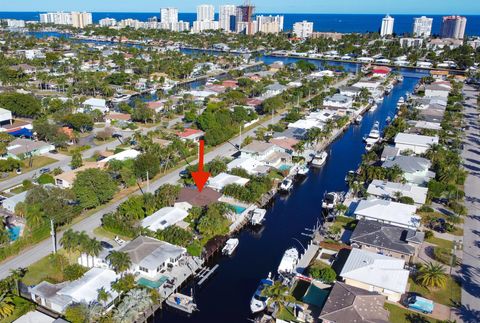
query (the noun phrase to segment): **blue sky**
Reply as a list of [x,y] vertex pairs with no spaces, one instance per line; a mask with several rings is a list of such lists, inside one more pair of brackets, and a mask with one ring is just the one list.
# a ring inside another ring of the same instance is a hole
[[[286,13],[367,13],[418,14],[480,14],[480,0],[303,0],[299,1],[291,0],[251,0],[257,6],[257,12]],[[101,12],[156,12],[162,7],[170,6],[177,7],[182,12],[194,12],[197,5],[204,3],[212,4],[216,6],[229,3],[234,4],[242,4],[243,0],[137,0],[86,0],[80,1],[58,0],[0,0],[0,11],[41,11],[64,10],[83,10]]]

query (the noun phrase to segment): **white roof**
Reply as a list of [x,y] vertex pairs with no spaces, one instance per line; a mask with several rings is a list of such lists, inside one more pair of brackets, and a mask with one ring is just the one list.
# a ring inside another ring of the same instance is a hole
[[13,321],[13,323],[51,323],[55,321],[55,319],[49,316],[38,311],[31,311],[18,318],[17,320]]
[[12,114],[10,110],[7,110],[3,108],[0,108],[0,122],[2,122],[7,121],[12,119]]
[[106,100],[103,99],[91,98],[83,102],[83,105],[99,107],[105,107],[106,103]]
[[153,214],[145,218],[141,221],[141,225],[143,228],[147,228],[153,231],[157,231],[158,229],[162,230],[184,219],[188,216],[188,212],[183,209],[175,207],[164,207]]
[[391,291],[403,294],[406,290],[409,275],[409,271],[404,269],[405,261],[401,259],[386,256],[355,248],[353,248],[340,274],[344,278],[350,279]]
[[425,204],[428,188],[422,187],[412,184],[404,184],[400,183],[390,182],[379,180],[373,180],[368,187],[367,192],[368,194],[380,197],[385,197],[394,198],[396,192],[400,192],[404,196],[411,197],[416,204]]
[[416,121],[415,126],[417,128],[426,129],[437,130],[441,130],[442,128],[440,123],[430,122],[421,120],[417,120],[419,121]]
[[422,146],[426,147],[431,145],[438,144],[439,140],[438,136],[426,136],[414,134],[404,133],[398,133],[395,138],[395,144],[405,144],[409,145]]
[[123,161],[129,159],[133,159],[140,155],[140,152],[136,150],[132,149],[128,149],[126,150],[108,157],[99,162],[106,163],[110,161],[113,160]]
[[322,129],[323,127],[323,123],[320,121],[313,119],[300,119],[293,123],[289,123],[288,126],[288,128],[295,128],[308,130],[313,128],[317,128]]
[[371,199],[367,200],[361,200],[353,213],[358,217],[364,217],[404,227],[414,228],[418,228],[420,224],[420,217],[415,214],[417,208],[413,205],[409,205],[380,199]]
[[106,291],[110,293],[110,299],[114,299],[119,294],[111,288],[111,283],[118,279],[118,275],[113,270],[100,268],[92,268],[81,278],[70,283],[59,291],[58,290],[57,294],[71,297],[74,302],[82,302],[89,303],[97,300],[98,290],[102,288]]
[[243,186],[249,182],[249,180],[239,176],[232,175],[225,173],[221,173],[216,176],[215,177],[210,179],[208,185],[209,186],[216,190],[220,190],[224,188],[226,186],[230,184],[235,184]]
[[244,169],[249,173],[251,174],[255,172],[255,168],[262,165],[262,163],[252,158],[244,157],[240,158],[237,158],[230,162],[227,166],[228,170],[231,170],[235,168],[240,168]]

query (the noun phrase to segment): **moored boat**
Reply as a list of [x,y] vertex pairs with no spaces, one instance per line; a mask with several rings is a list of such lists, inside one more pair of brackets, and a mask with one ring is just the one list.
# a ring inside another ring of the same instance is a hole
[[322,208],[325,209],[330,210],[334,209],[337,204],[341,201],[341,197],[338,193],[334,192],[330,192],[326,194],[325,194],[324,198],[322,202]]
[[358,115],[355,119],[355,123],[358,124],[360,124],[363,119],[362,115]]
[[280,190],[283,191],[287,192],[291,190],[293,187],[293,181],[289,178],[285,178],[280,185]]
[[277,270],[279,274],[292,274],[298,262],[299,258],[299,253],[297,249],[293,247],[291,248],[286,250],[282,258]]
[[375,103],[373,104],[372,105],[369,111],[371,112],[375,111],[378,107],[379,106]]
[[305,176],[309,173],[309,169],[308,165],[304,164],[299,166],[297,171],[297,175],[304,176]]
[[251,214],[250,223],[255,226],[257,225],[261,225],[264,221],[265,220],[266,210],[264,209],[257,208],[252,211],[251,210]]
[[252,296],[250,304],[250,308],[252,313],[257,313],[263,311],[267,307],[267,303],[269,299],[268,297],[262,295],[263,290],[268,286],[272,286],[273,282],[269,273],[269,277],[265,279],[262,279],[253,296]]
[[172,293],[166,300],[166,304],[172,307],[180,310],[187,313],[192,314],[196,309],[197,311],[197,306],[194,301],[193,297],[178,293]]
[[239,239],[235,238],[231,238],[227,240],[225,245],[222,250],[222,254],[227,255],[229,256],[233,254],[239,243]]
[[328,156],[328,153],[324,151],[320,152],[322,153],[317,153],[311,162],[312,166],[316,167],[320,167],[324,165]]

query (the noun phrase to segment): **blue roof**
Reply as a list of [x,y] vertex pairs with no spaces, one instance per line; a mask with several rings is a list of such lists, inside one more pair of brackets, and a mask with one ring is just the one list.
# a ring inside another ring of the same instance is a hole
[[11,132],[8,133],[11,135],[17,137],[32,137],[32,131],[28,129],[24,128],[21,128],[21,129]]

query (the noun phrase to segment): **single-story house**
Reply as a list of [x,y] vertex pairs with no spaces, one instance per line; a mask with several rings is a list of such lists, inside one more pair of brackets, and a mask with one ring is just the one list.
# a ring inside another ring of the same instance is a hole
[[249,181],[249,179],[225,173],[221,173],[216,176],[212,178],[208,181],[207,185],[215,190],[220,191],[226,186],[232,184],[240,185],[241,186],[245,186]]
[[274,144],[261,141],[254,140],[254,141],[241,149],[241,158],[252,158],[268,166],[277,168],[283,164],[291,164],[291,155],[285,152],[285,150],[278,146]]
[[372,72],[372,76],[375,77],[386,78],[389,74],[391,72],[391,68],[384,66],[374,66]]
[[102,168],[104,164],[102,164],[95,162],[84,162],[84,163],[81,167],[68,171],[62,173],[54,177],[55,181],[55,185],[61,188],[67,189],[72,187],[78,173],[85,170],[93,168]]
[[389,312],[384,307],[386,297],[376,292],[368,291],[364,289],[348,285],[341,282],[336,282],[333,287],[321,311],[319,318],[323,323],[357,322],[372,323],[385,323],[389,322]]
[[430,148],[434,145],[438,144],[439,140],[438,136],[426,136],[414,134],[406,133],[398,133],[395,137],[394,141],[395,143],[395,147],[399,149],[400,153],[406,151],[412,151],[416,154],[422,154],[426,152]]
[[394,158],[399,155],[399,149],[393,146],[385,145],[382,151],[381,157],[380,159],[381,161],[390,160]]
[[269,98],[280,94],[286,90],[287,88],[287,87],[278,83],[274,83],[274,84],[269,85],[264,89],[266,90],[265,93],[263,93],[262,97],[265,98]]
[[427,159],[421,157],[411,156],[403,156],[399,155],[392,159],[388,159],[383,162],[382,167],[387,168],[398,166],[403,172],[403,176],[407,182],[418,185],[423,186],[427,184],[431,179],[435,177],[435,173],[429,170],[431,166],[431,162]]
[[3,208],[12,213],[14,213],[16,205],[21,202],[24,202],[29,191],[25,191],[7,198],[3,200],[2,204]]
[[331,96],[326,97],[323,102],[323,106],[326,107],[335,108],[348,109],[352,108],[353,103],[353,99],[351,97],[337,93]]
[[105,114],[109,111],[106,100],[102,99],[94,98],[90,98],[83,102],[82,107],[83,105],[83,109],[81,112],[86,111],[84,112],[95,110],[97,110]]
[[406,184],[385,181],[379,180],[373,180],[370,184],[367,189],[368,194],[382,199],[386,199],[395,200],[396,196],[395,195],[399,193],[403,196],[412,198],[415,204],[419,206],[425,204],[426,198],[427,198],[428,188],[418,186],[418,185],[406,183]]
[[10,143],[7,148],[7,157],[10,157],[18,159],[20,155],[25,157],[30,156],[35,156],[44,154],[54,150],[55,149],[54,145],[47,143],[43,141],[37,141],[26,139],[21,138],[17,138]]
[[140,224],[142,227],[148,229],[152,231],[163,230],[170,226],[174,225],[179,222],[183,220],[188,216],[188,212],[183,209],[178,208],[174,207],[164,207],[151,215],[143,219]]
[[205,133],[202,130],[194,129],[187,128],[180,132],[177,132],[177,136],[182,140],[184,141],[189,140],[196,142],[197,142],[204,137]]
[[440,82],[435,82],[429,85],[425,85],[425,97],[435,97],[448,98],[450,92],[452,88],[449,82],[443,81],[438,81]]
[[284,137],[278,137],[271,139],[269,142],[285,150],[287,153],[292,154],[295,150],[295,145],[299,143],[299,140],[295,139],[296,138]]
[[266,174],[270,169],[271,168],[265,165],[261,162],[253,158],[247,157],[241,157],[233,160],[227,165],[227,169],[230,171],[235,168],[239,168],[243,169],[248,172],[247,173],[251,175]]
[[175,245],[149,237],[139,236],[118,250],[128,254],[131,260],[132,264],[128,272],[135,274],[139,274],[150,279],[157,279],[167,267],[178,264],[178,261],[186,255],[186,249]]
[[373,198],[374,199],[361,200],[356,207],[353,213],[358,220],[365,219],[394,225],[406,228],[417,229],[420,225],[420,216],[416,215],[416,206]]
[[398,302],[406,291],[409,275],[409,271],[404,269],[405,265],[404,260],[386,256],[355,248],[353,248],[350,253],[340,273],[346,284],[352,286],[373,292],[377,292],[387,297],[388,301]]
[[364,220],[360,220],[357,224],[350,238],[350,242],[352,246],[364,250],[406,260],[409,261],[418,254],[418,250],[424,239],[424,233],[416,230],[383,223],[376,221]]
[[[213,188],[205,187],[200,193],[196,187],[185,187],[181,189],[181,190],[175,204],[175,207],[188,208],[189,205],[191,209],[192,206],[200,207],[204,207],[214,203],[218,202],[222,195],[222,194],[212,189]],[[186,205],[187,207],[181,207]]]

